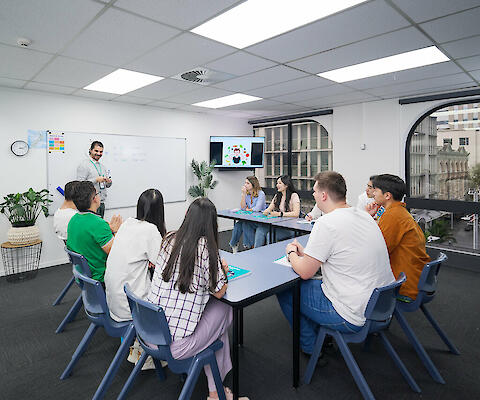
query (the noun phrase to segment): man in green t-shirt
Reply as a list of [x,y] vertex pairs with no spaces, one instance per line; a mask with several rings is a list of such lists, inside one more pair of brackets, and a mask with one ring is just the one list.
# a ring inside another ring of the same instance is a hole
[[103,282],[104,278],[107,257],[113,244],[114,235],[118,230],[122,222],[122,218],[118,215],[114,215],[109,223],[102,219],[96,212],[100,204],[100,198],[92,182],[86,181],[82,181],[78,183],[75,191],[74,202],[79,212],[72,217],[68,225],[67,248],[82,255],[87,259],[93,279]]

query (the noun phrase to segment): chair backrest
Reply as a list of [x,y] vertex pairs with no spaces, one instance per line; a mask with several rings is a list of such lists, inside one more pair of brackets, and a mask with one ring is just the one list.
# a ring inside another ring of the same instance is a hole
[[74,267],[76,269],[84,275],[88,277],[91,277],[91,271],[87,261],[85,257],[82,255],[78,253],[74,252],[70,250],[65,246],[65,250],[69,258],[71,263]]
[[392,315],[395,308],[397,292],[400,287],[406,280],[405,274],[402,272],[396,281],[386,286],[374,289],[367,305],[365,313],[365,318],[372,321],[381,322],[388,320]]
[[430,262],[425,265],[422,271],[419,281],[418,286],[419,292],[424,292],[428,295],[434,295],[435,291],[436,291],[438,279],[437,278],[441,264],[449,258],[445,254],[440,252],[436,260]]
[[78,271],[74,265],[72,269],[75,277],[77,279],[81,282],[82,296],[83,303],[85,310],[90,317],[101,318],[103,313],[104,318],[110,319],[109,314],[108,305],[107,307],[105,292],[100,282],[89,277]]
[[164,311],[161,307],[139,298],[132,292],[128,283],[124,285],[124,290],[127,296],[135,328],[137,333],[142,339],[145,342],[159,346],[169,346],[172,341],[168,323]]

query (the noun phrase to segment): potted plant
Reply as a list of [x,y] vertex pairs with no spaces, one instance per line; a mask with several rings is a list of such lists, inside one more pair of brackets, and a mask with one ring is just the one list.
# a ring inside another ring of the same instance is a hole
[[42,211],[47,218],[48,214],[48,206],[52,201],[49,197],[49,192],[46,188],[38,192],[30,188],[27,192],[22,193],[10,194],[4,197],[4,201],[0,205],[0,212],[6,215],[12,226],[8,232],[7,236],[10,243],[17,245],[30,244],[40,239],[40,233],[38,227],[34,224]]
[[191,167],[194,174],[198,180],[198,184],[190,186],[188,191],[189,195],[194,198],[201,197],[207,197],[207,191],[210,189],[214,189],[218,182],[219,181],[213,180],[212,172],[217,162],[214,159],[209,165],[205,160],[199,163],[192,158]]

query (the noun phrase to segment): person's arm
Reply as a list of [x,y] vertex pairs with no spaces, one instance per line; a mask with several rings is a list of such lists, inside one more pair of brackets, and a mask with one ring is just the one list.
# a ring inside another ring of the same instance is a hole
[[[109,170],[106,169],[105,166],[102,165],[103,172],[104,170],[105,172],[105,180],[104,180],[106,188],[110,188],[112,185],[112,181]],[[108,172],[108,176],[107,174]]]
[[77,180],[82,181],[89,181],[95,184],[96,183],[104,182],[105,178],[102,176],[97,176],[89,177],[91,176],[90,172],[89,167],[86,166],[84,162],[82,162],[77,168]]
[[385,241],[387,248],[389,254],[391,254],[399,244],[403,238],[404,230],[399,223],[400,221],[397,220],[394,215],[390,214],[385,215],[385,212],[382,218],[378,221],[378,225],[381,231]]
[[300,214],[300,200],[297,193],[293,193],[290,202],[293,203],[292,205],[293,210],[287,212],[283,212],[283,216],[286,217],[293,217],[298,218]]
[[114,241],[114,237],[113,235],[111,239],[106,245],[102,246],[102,250],[108,255],[110,252]]
[[242,210],[245,210],[247,208],[246,199],[246,189],[244,185],[242,185],[241,190],[241,198],[240,205]]
[[274,197],[271,202],[268,208],[264,211],[263,212],[264,215],[269,215],[271,212],[273,216],[273,213],[272,212],[275,206],[274,201],[275,201],[275,197]]
[[322,262],[304,253],[304,249],[302,245],[295,240],[293,242],[288,244],[286,250],[287,257],[294,270],[303,280],[307,280],[313,277],[318,270],[322,266]]
[[323,215],[321,210],[320,210],[316,204],[314,206],[309,214],[311,215],[313,221],[317,219]]
[[[217,288],[219,283],[225,282],[221,288],[217,291],[211,294],[218,299],[222,298],[225,294],[228,287],[228,283],[227,281],[226,283],[224,279],[219,278],[217,285]],[[220,266],[218,271],[219,275],[223,270],[224,276],[227,276],[228,270],[228,263],[224,260],[226,259],[221,259],[220,262]]]
[[260,212],[261,210],[262,212],[265,207],[266,203],[265,197],[265,193],[263,191],[259,191],[258,196],[259,197],[255,198],[255,204],[253,208],[252,206],[252,211]]

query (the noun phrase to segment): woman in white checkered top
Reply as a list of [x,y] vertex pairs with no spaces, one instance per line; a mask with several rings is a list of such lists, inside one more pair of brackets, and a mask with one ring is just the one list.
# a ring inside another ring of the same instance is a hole
[[[215,353],[222,381],[232,368],[228,335],[228,328],[232,321],[232,308],[217,300],[225,294],[227,287],[226,273],[228,266],[225,261],[220,259],[218,251],[218,237],[217,212],[212,202],[206,198],[198,198],[188,208],[184,221],[178,231],[167,234],[162,243],[155,270],[148,299],[152,303],[161,306],[165,313],[173,340],[170,348],[174,358],[181,359],[193,356],[206,348],[219,338],[223,343],[223,347]],[[213,377],[209,365],[204,369],[207,376],[209,391],[208,400],[218,399]],[[229,388],[224,388],[227,399],[234,398]]]

